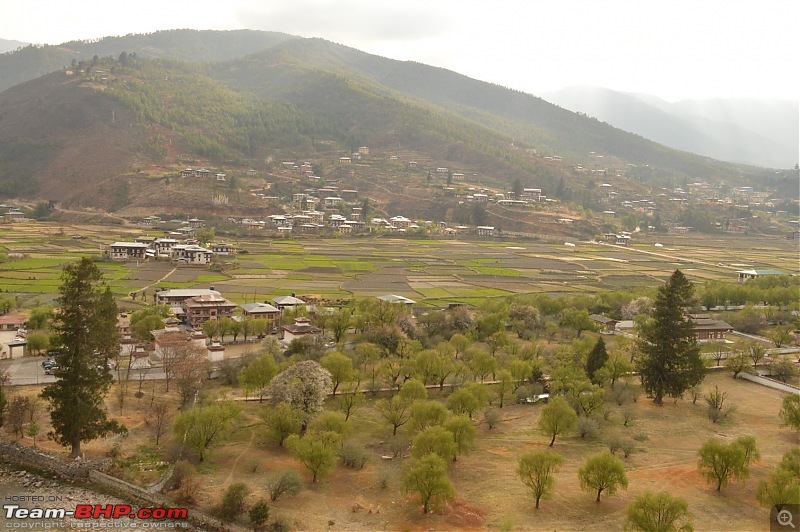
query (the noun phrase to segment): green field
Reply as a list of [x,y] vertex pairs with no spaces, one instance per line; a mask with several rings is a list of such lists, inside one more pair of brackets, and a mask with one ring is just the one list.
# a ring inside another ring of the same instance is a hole
[[[114,292],[120,295],[158,288],[216,287],[233,301],[242,302],[294,293],[334,298],[399,294],[436,307],[455,301],[471,302],[518,293],[592,293],[603,290],[648,288],[656,285],[678,267],[695,282],[714,281],[736,282],[736,269],[769,268],[798,274],[796,247],[788,239],[735,236],[662,235],[636,238],[636,244],[629,248],[578,242],[576,247],[528,241],[484,241],[391,239],[379,238],[272,240],[267,239],[235,242],[240,251],[234,266],[221,273],[190,266],[175,267],[167,262],[124,263],[104,261],[99,264]],[[25,294],[56,294],[62,266],[85,253],[99,257],[103,246],[116,240],[131,240],[139,234],[136,228],[89,226],[60,226],[31,223],[16,225],[0,237],[0,252],[23,254],[23,258],[0,263],[0,288],[5,292]]]

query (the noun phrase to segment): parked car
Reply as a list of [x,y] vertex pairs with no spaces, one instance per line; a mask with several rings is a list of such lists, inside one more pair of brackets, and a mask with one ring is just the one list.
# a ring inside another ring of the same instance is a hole
[[45,368],[44,373],[47,375],[52,375],[55,371],[59,369],[58,365],[52,364],[54,365],[49,366]]

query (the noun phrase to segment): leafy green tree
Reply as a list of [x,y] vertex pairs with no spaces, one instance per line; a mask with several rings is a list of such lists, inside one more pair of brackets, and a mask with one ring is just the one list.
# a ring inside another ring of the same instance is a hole
[[474,413],[485,407],[488,402],[488,394],[486,388],[481,384],[470,382],[460,387],[447,398],[447,408],[457,415],[467,414],[471,420]]
[[412,456],[416,458],[422,458],[428,454],[433,453],[445,460],[451,460],[456,457],[458,450],[453,434],[448,430],[440,426],[430,426],[417,434],[412,443]]
[[49,402],[54,438],[58,444],[71,447],[71,456],[75,458],[81,454],[81,443],[112,433],[121,433],[127,430],[115,420],[108,420],[104,406],[104,398],[111,384],[111,373],[97,371],[96,367],[103,362],[104,355],[100,350],[107,347],[110,340],[92,333],[96,330],[106,331],[112,327],[116,330],[117,311],[104,304],[105,288],[100,271],[90,258],[85,257],[64,267],[57,314],[53,326],[55,346],[57,353],[54,358],[60,368],[56,374],[56,381],[45,388],[40,395]]
[[597,496],[596,501],[599,502],[602,491],[606,491],[608,495],[613,495],[621,487],[627,490],[628,483],[624,465],[620,460],[611,454],[607,453],[602,453],[588,458],[584,466],[579,469],[578,475],[582,489],[587,490],[597,491]]
[[758,454],[754,446],[749,445],[749,441],[745,441],[738,439],[728,444],[713,438],[708,440],[701,446],[699,452],[698,471],[710,481],[716,482],[716,490],[720,491],[732,478],[743,480],[749,476],[749,467],[751,460],[757,459]]
[[787,426],[796,431],[800,431],[800,395],[794,393],[784,397],[781,410],[779,414],[782,421],[782,426]]
[[410,412],[410,421],[413,432],[419,432],[430,426],[439,426],[443,425],[448,416],[448,411],[440,402],[429,400],[427,401],[417,401],[411,405]]
[[522,482],[530,489],[535,501],[535,508],[538,509],[542,498],[547,499],[552,493],[555,482],[554,476],[558,471],[563,463],[563,458],[554,452],[548,451],[537,451],[523,454],[519,463],[517,474]]
[[215,336],[220,333],[219,321],[213,319],[209,319],[203,323],[201,327],[204,335],[211,340]]
[[780,468],[791,472],[800,481],[800,447],[796,447],[784,454],[780,466]]
[[555,397],[550,399],[549,403],[542,409],[538,421],[538,426],[541,431],[547,435],[552,436],[549,446],[553,447],[556,437],[560,434],[572,429],[577,423],[577,415],[575,412],[562,397]]
[[654,306],[653,317],[642,329],[638,346],[640,354],[637,358],[637,364],[644,389],[653,396],[655,404],[662,405],[664,395],[678,397],[687,390],[701,383],[705,375],[705,370],[696,338],[693,323],[684,318],[684,309],[692,304],[693,296],[693,286],[680,270],[676,270],[665,284],[659,287]]
[[31,313],[26,322],[26,326],[30,329],[46,329],[49,325],[54,316],[54,310],[52,306],[48,305],[38,306],[32,309]]
[[747,356],[743,352],[739,352],[726,360],[725,365],[733,374],[733,378],[736,379],[740,373],[744,372],[751,373],[753,371],[751,367]]
[[309,431],[319,434],[327,432],[332,432],[337,434],[344,439],[350,432],[351,427],[347,423],[342,413],[333,411],[325,411],[319,415],[309,424]]
[[474,377],[483,382],[488,376],[494,374],[497,370],[497,361],[495,357],[493,357],[484,351],[479,349],[467,349],[468,360],[467,364]]
[[228,439],[241,411],[241,407],[233,402],[220,402],[208,406],[190,409],[177,416],[173,424],[173,431],[177,440],[181,441],[191,449],[198,453],[200,461],[204,461],[207,451],[213,447],[220,444]]
[[329,316],[326,320],[326,329],[330,331],[333,336],[334,342],[338,343],[341,342],[345,335],[351,324],[352,310],[348,308],[341,308],[335,313]]
[[446,461],[436,454],[432,453],[410,463],[403,476],[403,488],[406,493],[413,492],[419,494],[424,513],[428,513],[432,509],[441,507],[455,496],[455,491],[447,476],[447,470]]
[[32,332],[26,337],[28,350],[35,355],[47,350],[50,344],[50,336],[42,332]]
[[497,384],[495,386],[495,392],[499,401],[499,408],[503,408],[506,397],[511,394],[514,382],[512,374],[507,370],[504,369],[497,372],[496,377]]
[[793,472],[786,469],[778,468],[765,480],[762,480],[758,485],[756,491],[756,498],[761,505],[768,508],[774,507],[780,512],[786,505],[797,504],[800,499],[800,479]]
[[588,355],[585,369],[587,374],[592,382],[597,383],[598,381],[595,374],[599,370],[605,365],[609,358],[603,338],[600,336]]
[[336,468],[337,452],[341,445],[341,435],[331,432],[315,433],[310,431],[302,437],[295,435],[289,436],[286,441],[286,446],[292,453],[310,472],[314,483],[321,477],[330,473]]
[[782,346],[790,343],[793,337],[793,328],[789,325],[784,326],[780,326],[776,327],[770,331],[769,336],[770,340],[775,344],[776,348],[781,348]]
[[354,373],[352,360],[344,354],[338,352],[335,352],[324,355],[320,360],[320,365],[330,373],[332,382],[332,394],[335,398],[338,387],[342,383],[352,380]]
[[571,308],[567,308],[562,311],[560,321],[560,326],[572,329],[576,331],[576,337],[580,338],[583,331],[594,331],[596,326],[589,316],[589,311]]
[[393,435],[396,435],[398,428],[408,422],[410,418],[410,408],[415,401],[419,400],[423,400],[427,398],[427,391],[423,384],[416,380],[412,379],[404,383],[397,395],[388,400],[382,399],[376,403],[376,407],[381,415],[388,422],[393,426]]
[[797,367],[789,360],[784,357],[779,360],[773,362],[770,367],[771,376],[785,383],[788,380],[800,374]]
[[340,407],[345,416],[345,421],[348,421],[351,415],[357,411],[364,402],[365,398],[364,394],[358,391],[357,386],[354,386],[350,389],[343,391],[340,397]]
[[277,373],[278,368],[273,357],[270,353],[266,353],[254,360],[239,372],[238,377],[238,381],[244,390],[247,396],[254,392],[258,392],[259,396],[259,402],[263,402],[263,398],[270,383]]
[[620,354],[615,354],[610,356],[600,369],[595,372],[595,380],[604,386],[607,382],[613,390],[617,381],[623,376],[629,373],[633,370],[633,365]]
[[261,414],[267,426],[269,440],[276,442],[279,446],[283,446],[286,439],[293,434],[299,434],[301,429],[301,423],[300,414],[287,403],[278,403],[274,408],[266,410]]
[[454,461],[457,456],[467,454],[473,448],[475,439],[477,434],[477,430],[472,420],[464,416],[452,416],[444,422],[444,428],[453,434],[453,437],[456,444],[457,452]]
[[6,384],[10,381],[10,375],[7,369],[3,367],[0,367],[0,427],[2,427],[4,423],[6,410],[7,409],[8,401],[6,394],[5,388]]
[[652,493],[648,491],[637,496],[628,507],[627,512],[626,530],[646,532],[691,532],[692,528],[688,508],[688,504],[685,499],[673,496],[667,492]]

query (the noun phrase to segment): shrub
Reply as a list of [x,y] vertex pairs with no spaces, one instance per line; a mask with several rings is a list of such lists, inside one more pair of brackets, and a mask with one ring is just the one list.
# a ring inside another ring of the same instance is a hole
[[357,469],[362,469],[367,459],[367,454],[362,445],[351,441],[349,441],[344,444],[339,452],[339,456],[345,466]]
[[596,438],[599,434],[599,425],[597,421],[593,419],[583,416],[579,416],[577,423],[577,430],[581,438],[585,438],[588,436],[591,438]]
[[266,501],[261,499],[252,506],[248,513],[249,518],[254,530],[260,530],[269,518],[269,507]]
[[501,419],[501,415],[497,409],[487,409],[484,413],[484,419],[489,429],[495,428],[499,423]]
[[270,500],[275,501],[284,493],[295,495],[301,491],[303,486],[303,482],[299,474],[293,470],[288,470],[283,472],[279,475],[268,480],[266,486],[270,495]]
[[605,442],[611,453],[614,454],[624,446],[623,438],[620,436],[615,434],[608,437]]
[[243,483],[234,483],[229,486],[225,492],[222,499],[219,510],[220,517],[227,520],[234,520],[238,515],[244,511],[245,507],[245,498],[250,489]]
[[635,419],[635,411],[631,406],[626,406],[621,409],[621,413],[624,427],[627,427],[631,425]]

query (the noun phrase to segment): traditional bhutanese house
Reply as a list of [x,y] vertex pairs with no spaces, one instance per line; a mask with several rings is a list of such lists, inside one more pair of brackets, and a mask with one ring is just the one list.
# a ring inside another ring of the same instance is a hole
[[211,251],[216,254],[221,255],[235,255],[235,248],[228,244],[219,242],[221,243],[213,243],[211,246]]
[[194,170],[190,168],[186,168],[180,172],[181,177],[187,178],[189,177],[193,177],[195,176],[195,172]]
[[320,329],[312,325],[309,319],[305,317],[299,317],[295,319],[295,323],[283,327],[283,340],[285,343],[289,343],[293,340],[315,335],[322,333]]
[[724,340],[727,333],[731,332],[735,329],[731,325],[721,320],[712,319],[709,314],[687,314],[686,318],[694,324],[696,337],[698,341],[715,340]]
[[184,301],[193,297],[202,296],[209,296],[211,295],[221,297],[220,292],[212,289],[173,289],[169,290],[163,290],[155,293],[156,303],[160,305],[167,305],[171,307],[179,307]]
[[589,316],[592,321],[603,331],[609,332],[613,332],[616,328],[618,321],[608,317],[596,314],[593,314]]
[[243,312],[243,316],[247,319],[265,319],[271,325],[277,320],[280,315],[281,311],[272,305],[265,302],[263,303],[254,303],[239,305]]
[[304,306],[306,303],[302,300],[293,296],[283,296],[272,299],[278,309],[282,311],[286,308],[294,308],[300,306]]
[[173,246],[170,253],[173,260],[184,262],[191,264],[196,264],[205,265],[210,263],[213,253],[211,250],[192,244],[181,244]]
[[205,296],[198,296],[185,300],[182,305],[184,310],[186,323],[192,327],[198,327],[210,319],[214,319],[218,320],[225,317],[231,318],[237,305],[223,297],[211,295]]
[[121,260],[144,259],[146,255],[145,252],[149,247],[146,243],[132,242],[116,242],[111,245],[110,256],[112,260]]
[[173,247],[178,244],[178,240],[170,238],[158,238],[153,241],[152,246],[155,251],[157,255],[164,255],[169,256],[170,253]]
[[478,226],[477,229],[477,234],[480,236],[494,236],[495,228],[492,226]]

